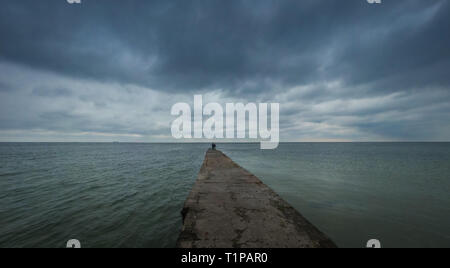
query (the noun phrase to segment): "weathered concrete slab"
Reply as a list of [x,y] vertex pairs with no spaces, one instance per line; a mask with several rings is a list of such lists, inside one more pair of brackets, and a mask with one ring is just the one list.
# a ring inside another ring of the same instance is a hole
[[335,247],[334,243],[309,222],[298,212],[256,177],[236,164],[229,158],[219,151],[208,150],[196,183],[186,201],[183,211],[184,225],[177,243],[177,247],[186,248],[319,248]]

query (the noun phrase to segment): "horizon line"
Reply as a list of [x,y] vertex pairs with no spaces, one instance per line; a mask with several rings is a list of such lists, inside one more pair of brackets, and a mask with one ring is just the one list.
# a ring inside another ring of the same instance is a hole
[[[115,144],[119,143],[126,144],[176,144],[180,145],[185,144],[209,144],[213,143],[218,144],[260,144],[260,141],[250,142],[219,142],[215,141],[205,142],[207,141],[197,142],[148,142],[118,141],[0,141],[0,143],[94,143]],[[298,143],[450,143],[450,141],[287,141],[283,142],[279,142],[279,144]]]

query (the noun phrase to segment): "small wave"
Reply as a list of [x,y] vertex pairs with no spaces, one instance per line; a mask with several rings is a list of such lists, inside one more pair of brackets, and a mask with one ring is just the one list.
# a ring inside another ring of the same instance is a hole
[[0,177],[15,176],[19,175],[26,174],[26,172],[11,172],[7,173],[2,173],[1,172]]

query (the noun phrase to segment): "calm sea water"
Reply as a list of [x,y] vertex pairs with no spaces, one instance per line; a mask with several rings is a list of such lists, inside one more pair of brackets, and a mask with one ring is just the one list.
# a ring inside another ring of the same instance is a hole
[[[195,181],[208,145],[201,144],[84,144],[4,143],[0,145],[0,247],[64,247],[67,240],[75,238],[81,241],[83,247],[173,247],[181,227],[180,210]],[[218,147],[241,165],[259,177],[302,213],[307,218],[329,236],[341,247],[364,247],[369,239],[378,238],[384,247],[450,247],[450,143],[296,143],[282,145],[275,151],[261,151],[258,144],[222,144]]]

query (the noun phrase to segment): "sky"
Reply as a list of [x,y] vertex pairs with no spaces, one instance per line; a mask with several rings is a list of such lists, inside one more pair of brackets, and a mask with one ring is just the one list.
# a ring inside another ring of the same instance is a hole
[[126,0],[82,0],[82,4],[68,4],[66,0],[1,0],[0,17],[0,141],[77,142],[164,142],[171,141],[172,105],[179,102],[193,103],[194,94],[203,94],[205,103],[280,103],[280,141],[450,141],[450,0],[383,0],[381,4],[368,4],[366,0],[207,0]]

